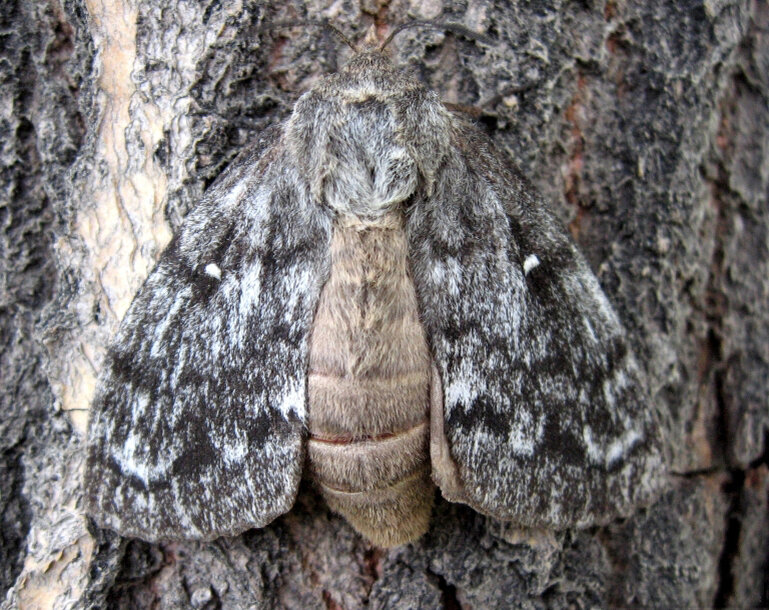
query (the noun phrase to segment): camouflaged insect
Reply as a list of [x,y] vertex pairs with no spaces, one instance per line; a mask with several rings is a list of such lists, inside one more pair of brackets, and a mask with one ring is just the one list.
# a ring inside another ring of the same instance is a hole
[[86,484],[89,511],[100,525],[146,540],[185,538],[210,539],[265,525],[291,508],[303,473],[314,481],[331,507],[377,545],[390,546],[417,539],[428,527],[436,484],[447,499],[468,504],[481,513],[527,526],[561,528],[601,523],[626,514],[653,496],[662,467],[658,427],[624,331],[592,272],[560,224],[507,159],[477,128],[452,113],[425,86],[394,68],[381,53],[367,49],[300,98],[287,122],[261,136],[216,182],[189,216],[136,296],[111,346],[91,413]]

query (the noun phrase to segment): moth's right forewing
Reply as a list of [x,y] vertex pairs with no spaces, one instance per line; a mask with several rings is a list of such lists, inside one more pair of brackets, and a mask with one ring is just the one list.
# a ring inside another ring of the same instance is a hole
[[125,535],[149,539],[210,539],[265,525],[293,505],[302,469],[308,334],[320,291],[327,275],[331,218],[312,198],[292,155],[276,132],[243,156],[210,189],[198,207],[191,212],[132,303],[109,350],[91,413],[85,482],[89,512],[99,524]]
[[603,522],[628,513],[638,504],[650,500],[659,484],[662,467],[659,427],[640,371],[627,345],[624,332],[592,272],[563,228],[511,166],[476,129],[455,118],[450,146],[431,192],[416,195],[408,221],[411,263],[420,310],[442,386],[440,405],[433,396],[432,453],[439,458],[433,476],[449,498],[465,502],[482,513],[528,526],[565,527]]

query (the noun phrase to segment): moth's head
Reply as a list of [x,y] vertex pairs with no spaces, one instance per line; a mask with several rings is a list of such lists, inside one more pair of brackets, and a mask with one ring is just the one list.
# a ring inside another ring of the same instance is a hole
[[403,205],[420,187],[431,191],[437,170],[448,146],[450,116],[433,92],[428,91],[421,83],[393,65],[384,54],[376,50],[366,50],[356,54],[338,73],[326,77],[298,100],[286,129],[287,140],[307,178],[313,195],[338,214],[356,217],[363,220],[374,220]]

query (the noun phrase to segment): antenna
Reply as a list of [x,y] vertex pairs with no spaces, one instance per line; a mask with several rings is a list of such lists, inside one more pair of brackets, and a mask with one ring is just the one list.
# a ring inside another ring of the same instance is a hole
[[330,31],[338,38],[355,52],[358,53],[358,48],[337,28],[328,21],[329,20],[310,20],[294,21],[278,22],[265,24],[265,29],[285,29],[294,27],[307,26],[324,28]]
[[490,45],[494,42],[488,37],[470,30],[463,25],[451,23],[444,23],[426,20],[418,20],[401,24],[394,29],[379,48],[380,52],[384,50],[392,41],[396,35],[405,30],[420,27],[446,32],[449,31],[475,41]]

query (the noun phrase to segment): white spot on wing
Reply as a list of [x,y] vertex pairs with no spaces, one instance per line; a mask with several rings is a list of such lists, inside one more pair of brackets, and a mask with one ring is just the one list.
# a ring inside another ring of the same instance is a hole
[[289,382],[286,386],[282,395],[277,403],[278,409],[287,420],[292,411],[302,420],[305,414],[305,393],[303,385]]
[[642,436],[637,430],[628,430],[621,436],[609,444],[605,448],[599,443],[595,442],[592,436],[592,432],[588,426],[583,427],[583,439],[587,448],[588,455],[594,463],[601,464],[608,468],[625,455],[641,440]]
[[219,280],[221,279],[221,269],[217,265],[213,263],[209,263],[204,270],[206,274]]
[[[475,367],[471,359],[462,359],[451,376],[446,376],[447,381],[444,391],[445,406],[448,411],[460,405],[465,409],[470,408],[478,397],[485,391],[486,387],[485,379]],[[457,352],[464,349],[471,350],[478,342],[478,338],[470,334],[464,340],[465,347],[461,344],[456,346]]]
[[528,273],[539,265],[540,261],[538,257],[534,254],[529,254],[525,259],[523,263],[523,270],[525,275],[528,275]]
[[157,325],[154,330],[153,341],[150,350],[150,354],[154,359],[163,354],[168,347],[165,335],[171,324],[178,321],[177,314],[181,308],[186,302],[189,290],[185,289],[177,295],[168,311],[166,312],[164,317]]
[[445,265],[440,261],[435,261],[433,264],[431,269],[432,281],[435,285],[439,285],[443,283],[446,272]]
[[[154,462],[150,460],[147,454],[146,439],[139,433],[132,429],[128,435],[120,451],[114,454],[115,460],[124,474],[132,475],[146,484],[166,478],[170,465],[165,456],[159,456]],[[149,402],[149,396],[140,393],[133,404],[135,412],[145,413]]]
[[237,465],[242,463],[244,459],[248,454],[248,447],[243,434],[240,430],[234,430],[230,437],[226,443],[221,443],[219,448],[224,459],[229,465]]
[[460,378],[453,379],[446,389],[446,401],[449,405],[454,406],[461,404],[466,407],[472,404],[479,394],[475,386],[477,381],[470,378]]
[[284,303],[284,309],[285,313],[284,318],[287,323],[292,323],[297,317],[297,310],[301,302],[301,297],[312,290],[314,278],[314,274],[308,269],[302,269],[298,266],[292,266],[286,273],[285,282],[288,287],[288,297]]
[[255,308],[259,308],[261,292],[261,265],[258,261],[254,261],[245,271],[239,285],[235,284],[233,279],[232,284],[227,284],[227,279],[224,280],[227,288],[231,285],[233,291],[239,290],[238,301],[237,320],[234,320],[234,326],[231,332],[236,336],[239,349],[242,349],[249,337],[248,332],[249,326],[246,322],[250,316],[254,314]]
[[598,342],[597,336],[591,323],[589,317],[585,316],[582,320],[586,331],[588,335],[594,344]]
[[520,411],[517,415],[508,435],[508,441],[514,454],[529,457],[534,455],[536,446],[541,442],[544,432],[544,417],[539,417],[535,423],[530,412],[524,411]]
[[445,280],[444,290],[449,294],[453,296],[458,296],[460,291],[459,287],[461,284],[463,274],[461,265],[456,258],[451,258],[447,260]]
[[459,288],[462,278],[462,269],[459,261],[455,258],[448,258],[445,263],[440,261],[435,261],[432,265],[430,272],[430,278],[433,284],[449,295],[454,296],[459,296]]
[[641,434],[634,430],[629,430],[621,437],[609,445],[606,452],[606,463],[608,467],[625,455],[641,438]]

